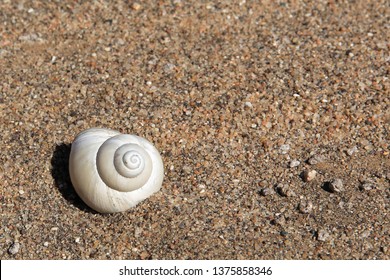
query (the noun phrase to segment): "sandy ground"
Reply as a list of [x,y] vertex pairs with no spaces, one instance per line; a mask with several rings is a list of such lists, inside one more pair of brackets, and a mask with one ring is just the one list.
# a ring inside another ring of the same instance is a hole
[[[180,1],[19,1],[1,0],[0,5],[0,114],[1,142],[0,161],[0,259],[390,259],[389,201],[390,197],[389,123],[390,119],[389,44],[389,1]],[[79,199],[70,183],[68,161],[71,142],[79,132],[90,127],[105,127],[145,137],[158,148],[164,161],[165,177],[161,191],[128,212],[106,215],[94,212]]]

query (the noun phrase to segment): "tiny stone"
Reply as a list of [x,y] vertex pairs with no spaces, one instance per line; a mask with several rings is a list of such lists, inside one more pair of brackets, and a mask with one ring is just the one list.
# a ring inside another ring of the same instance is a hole
[[360,190],[364,191],[368,191],[376,188],[375,184],[373,182],[369,181],[364,181],[360,186]]
[[251,102],[246,102],[244,103],[245,107],[252,108],[253,108],[253,106]]
[[288,232],[283,230],[280,232],[281,237],[282,236],[287,236],[288,234]]
[[285,145],[281,145],[280,148],[281,154],[287,154],[290,149],[290,145],[288,144],[283,144]]
[[305,170],[302,175],[303,181],[306,182],[312,181],[315,177],[317,173],[315,170]]
[[295,38],[292,38],[291,42],[295,45],[297,45],[299,43],[299,39],[297,37],[293,37]]
[[371,144],[369,144],[365,146],[364,145],[364,149],[368,151],[372,151],[374,148],[375,147]]
[[10,247],[8,250],[8,253],[12,255],[14,255],[18,253],[20,249],[20,244],[18,242],[14,242]]
[[300,165],[300,161],[296,160],[292,160],[290,163],[290,168],[292,168],[296,167]]
[[143,231],[142,228],[138,227],[137,227],[134,232],[134,236],[137,238],[141,236]]
[[80,238],[78,236],[76,239],[75,237],[75,242],[78,243],[80,243]]
[[23,190],[19,190],[19,194],[22,195],[25,193]]
[[288,197],[295,196],[295,192],[290,189],[289,186],[282,184],[278,184],[276,188],[276,189],[281,196]]
[[185,165],[183,166],[183,170],[186,174],[190,174],[192,170],[191,166],[187,165]]
[[325,230],[322,229],[318,231],[318,233],[317,240],[321,241],[325,242],[324,241],[328,240],[330,236],[328,232]]
[[310,159],[309,157],[308,163],[311,165],[315,165],[324,161],[325,159],[323,155],[316,155],[312,156]]
[[269,187],[267,187],[262,189],[261,188],[260,194],[263,196],[267,196],[271,195],[275,193],[274,189]]
[[358,151],[357,147],[355,146],[347,150],[347,154],[350,156],[351,156],[356,152]]
[[338,178],[335,179],[329,182],[329,190],[332,192],[338,192],[336,193],[343,191],[344,189],[342,180]]
[[48,243],[47,241],[43,243],[43,246],[48,247],[49,245],[49,241]]
[[387,42],[378,42],[377,45],[378,48],[381,49],[386,49],[387,47]]
[[361,233],[360,237],[364,239],[365,238],[369,237],[371,233],[371,231],[369,230],[365,230],[365,231]]
[[175,68],[175,65],[171,63],[168,63],[164,65],[164,69],[163,67],[165,73],[169,74],[173,72]]
[[301,212],[303,214],[309,214],[312,210],[313,209],[313,205],[311,201],[303,200],[299,203],[298,209],[300,213]]
[[139,10],[143,7],[138,3],[133,3],[131,7],[133,10]]
[[150,256],[148,252],[144,251],[140,254],[140,256],[141,260],[145,260],[146,259]]

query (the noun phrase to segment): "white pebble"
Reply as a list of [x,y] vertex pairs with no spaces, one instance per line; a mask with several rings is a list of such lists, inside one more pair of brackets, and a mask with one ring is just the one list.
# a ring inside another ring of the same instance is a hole
[[299,207],[298,208],[300,212],[304,214],[308,214],[312,211],[313,207],[313,205],[311,201],[303,200],[299,203]]
[[351,156],[356,152],[358,151],[358,148],[355,146],[347,150],[347,154],[350,156]]
[[296,167],[300,165],[300,161],[296,160],[292,160],[290,163],[290,168],[292,168]]
[[12,255],[14,255],[18,253],[20,249],[20,244],[18,242],[14,242],[10,247],[8,250],[8,253]]
[[302,177],[305,182],[308,182],[313,180],[316,176],[317,172],[314,170],[307,170],[303,172]]
[[287,154],[290,149],[290,145],[288,144],[284,144],[280,146],[281,155],[282,154]]
[[365,191],[367,191],[372,190],[376,188],[375,183],[374,183],[370,181],[364,181],[360,186],[360,190]]
[[253,108],[253,107],[252,103],[248,101],[249,102],[246,102],[244,103],[245,107],[252,108]]
[[275,193],[274,189],[269,187],[265,187],[267,188],[263,188],[260,192],[260,193],[262,196],[266,196],[271,195]]
[[338,193],[344,190],[343,183],[341,179],[337,178],[329,182],[329,190],[332,192],[336,192]]
[[322,155],[319,155],[317,154],[313,156],[308,160],[308,163],[311,165],[315,165],[324,161],[325,159],[326,158]]
[[330,235],[326,230],[321,229],[321,230],[318,231],[318,235],[317,238],[319,241],[323,241],[323,242],[329,239]]

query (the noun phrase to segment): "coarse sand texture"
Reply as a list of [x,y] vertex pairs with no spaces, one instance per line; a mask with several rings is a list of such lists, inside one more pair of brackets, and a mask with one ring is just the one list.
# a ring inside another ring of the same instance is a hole
[[[390,157],[389,1],[373,1],[292,0],[278,1],[188,1],[180,0],[18,1],[2,0],[0,4],[0,130],[0,259],[381,259],[390,260]],[[160,189],[124,213],[99,214],[82,201],[71,182],[69,163],[72,142],[79,133],[89,128],[105,128],[141,137],[152,143],[162,157],[164,178]]]

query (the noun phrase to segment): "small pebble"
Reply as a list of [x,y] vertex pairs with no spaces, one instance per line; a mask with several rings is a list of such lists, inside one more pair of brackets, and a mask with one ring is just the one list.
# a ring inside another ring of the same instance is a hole
[[10,247],[8,250],[8,253],[12,255],[14,255],[18,253],[20,249],[20,244],[18,242],[14,242]]
[[303,200],[299,203],[298,209],[300,213],[301,212],[303,214],[307,214],[311,213],[312,209],[313,209],[313,205],[311,201]]
[[269,187],[267,187],[262,189],[261,188],[260,194],[263,196],[267,196],[271,195],[275,193],[274,189]]
[[282,184],[278,184],[276,187],[277,192],[282,196],[287,197],[295,196],[295,192],[290,189],[288,185]]
[[244,103],[245,107],[252,108],[253,108],[253,107],[252,103],[248,101],[249,102],[246,102]]
[[140,254],[140,259],[143,260],[147,259],[148,257],[149,259],[150,254],[148,252],[144,251]]
[[280,232],[281,237],[282,236],[287,236],[288,234],[288,232],[283,230]]
[[355,146],[347,150],[347,154],[350,156],[351,156],[356,152],[358,151],[358,148]]
[[369,181],[364,181],[360,186],[360,190],[364,191],[368,191],[376,188],[375,184],[373,182]]
[[47,241],[43,243],[43,246],[48,247],[49,245],[49,241],[48,243]]
[[316,170],[305,170],[302,174],[302,178],[304,182],[308,182],[313,180],[316,176],[317,173]]
[[337,178],[329,182],[329,190],[332,192],[336,192],[338,193],[343,191],[344,189],[343,183],[341,179]]
[[280,153],[283,154],[287,154],[290,149],[290,145],[288,144],[284,144],[280,146]]
[[371,231],[370,230],[366,230],[361,233],[360,238],[364,238],[362,239],[369,237],[371,233]]
[[183,166],[183,170],[186,174],[190,174],[192,171],[192,170],[191,166],[187,165],[185,165]]
[[131,6],[132,9],[135,10],[139,10],[143,7],[138,3],[133,3]]
[[175,65],[171,63],[166,63],[168,64],[165,64],[163,69],[166,74],[169,74],[173,72],[176,66]]
[[323,155],[319,155],[317,154],[315,155],[310,158],[309,157],[308,163],[311,165],[315,165],[319,163],[324,162],[325,158]]
[[329,239],[330,235],[326,230],[325,230],[322,229],[318,231],[318,233],[317,240],[319,241],[323,241],[323,242]]
[[293,160],[291,161],[289,166],[291,167],[289,168],[293,168],[296,167],[300,165],[300,161],[296,160]]

